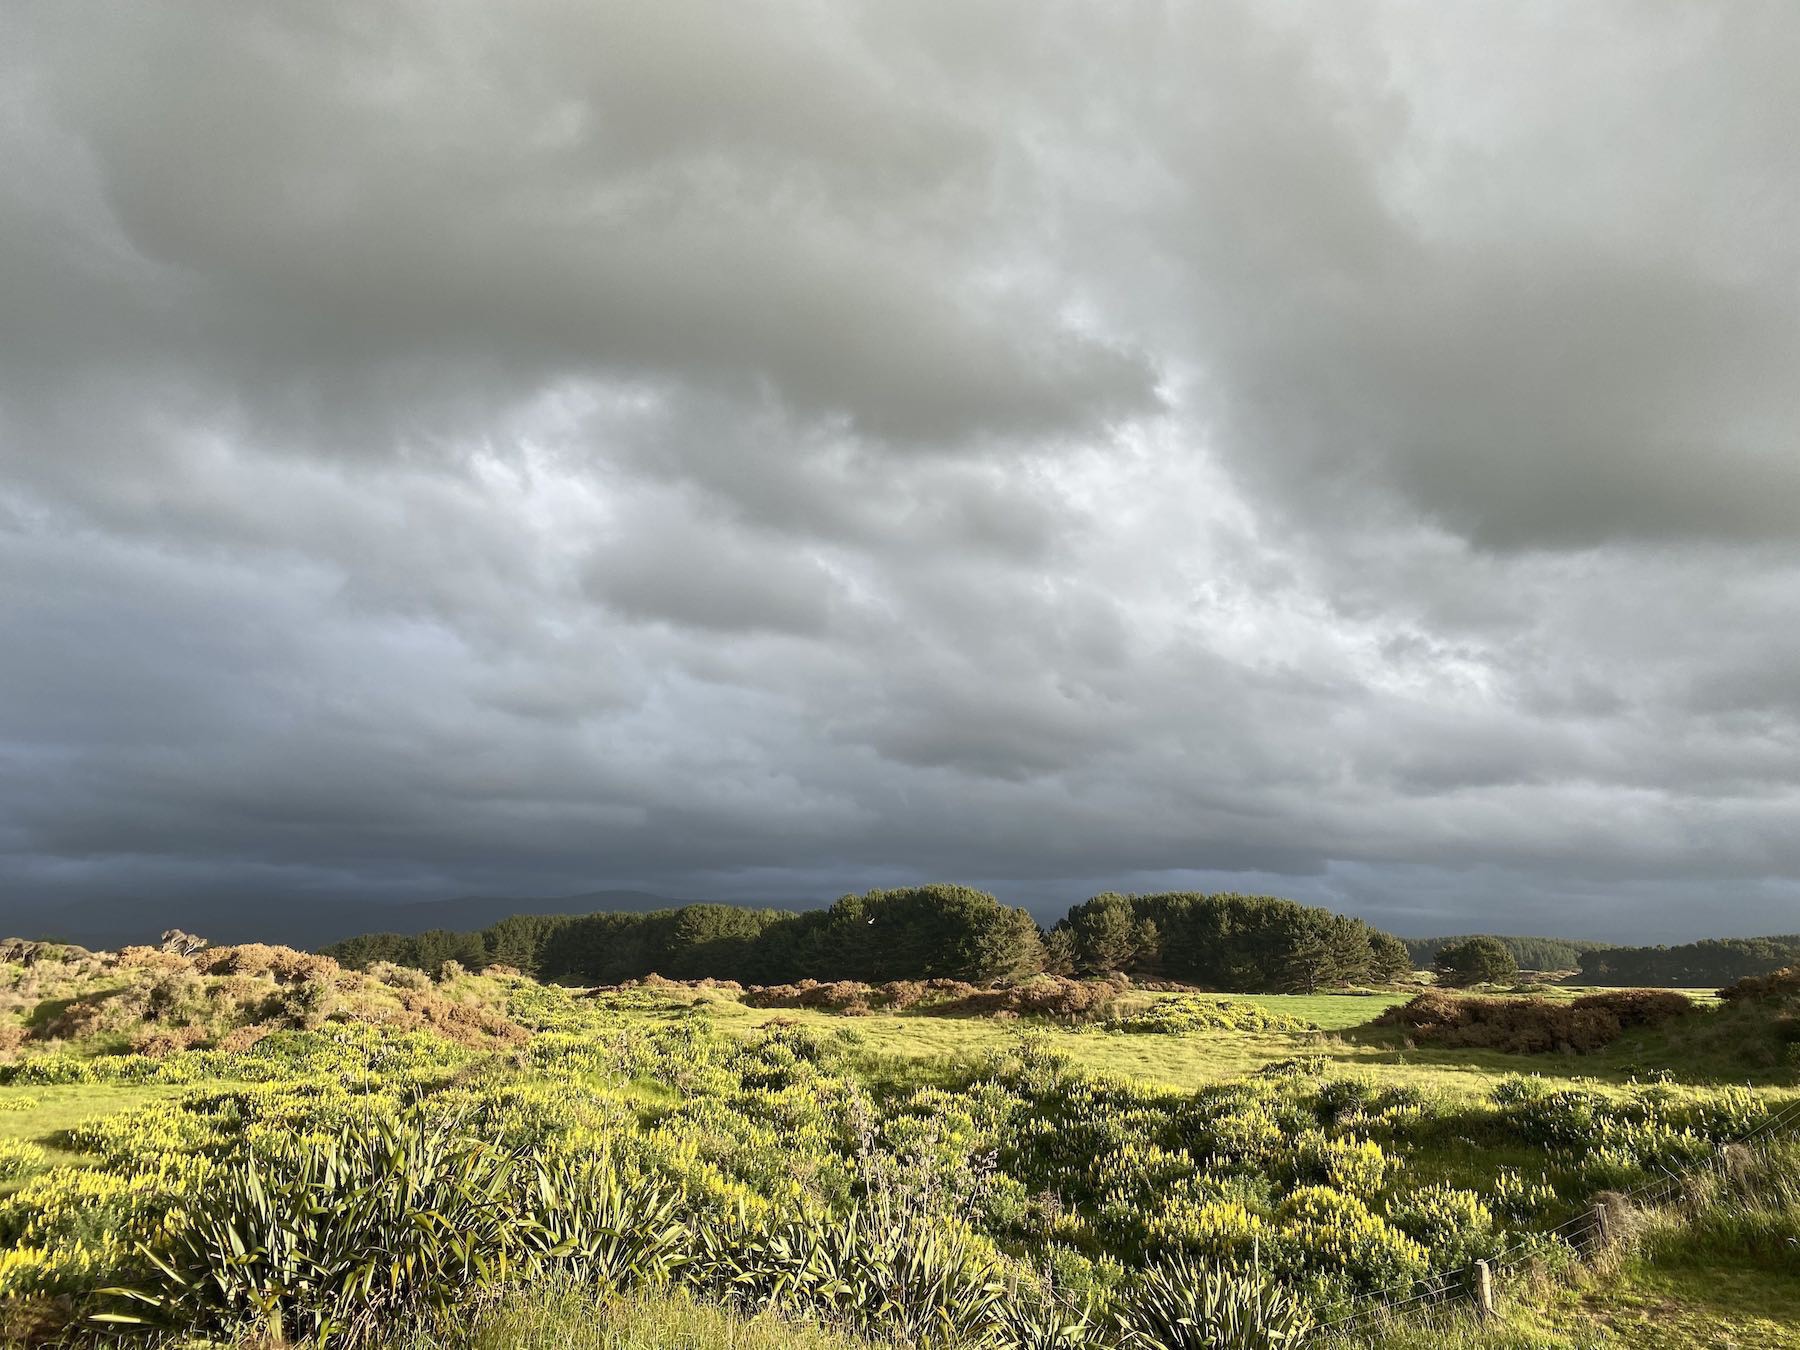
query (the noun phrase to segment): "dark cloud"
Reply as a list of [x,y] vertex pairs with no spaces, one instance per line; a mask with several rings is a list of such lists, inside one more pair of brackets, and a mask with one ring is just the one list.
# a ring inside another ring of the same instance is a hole
[[949,875],[1049,904],[1109,886],[1239,885],[1337,903],[1410,931],[1502,926],[1632,938],[1799,926],[1800,703],[1796,699],[1800,168],[1791,136],[1800,26],[1789,7],[1434,10],[1144,4],[700,6],[424,4],[16,10],[0,70],[0,900],[129,893],[317,897],[569,892],[605,885],[767,899]]

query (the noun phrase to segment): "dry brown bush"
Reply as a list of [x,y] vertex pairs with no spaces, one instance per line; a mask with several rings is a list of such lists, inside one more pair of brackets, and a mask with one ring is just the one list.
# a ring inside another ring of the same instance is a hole
[[116,966],[123,969],[142,969],[160,973],[193,972],[196,968],[194,962],[187,956],[148,946],[128,946],[120,950],[115,957]]
[[209,1040],[206,1028],[197,1026],[181,1027],[147,1027],[132,1037],[129,1048],[135,1052],[159,1058],[191,1049]]
[[310,979],[335,980],[342,970],[339,964],[331,958],[286,947],[259,943],[204,949],[192,958],[194,968],[209,974],[266,975],[281,983],[295,983]]
[[1689,997],[1676,991],[1661,989],[1626,989],[1579,997],[1573,1001],[1573,1008],[1607,1011],[1614,1015],[1624,1029],[1655,1026],[1693,1012],[1696,1006]]
[[1415,1042],[1526,1053],[1563,1052],[1590,1053],[1616,1040],[1627,1027],[1653,1025],[1693,1011],[1692,1001],[1665,991],[1635,990],[1587,997],[1570,1003],[1528,998],[1490,998],[1453,995],[1436,991],[1424,993],[1374,1019],[1376,1024],[1405,1027]]
[[432,983],[429,975],[417,968],[384,961],[372,963],[365,972],[370,978],[392,987],[420,990],[430,988]]
[[230,1013],[259,1013],[276,994],[268,981],[253,976],[231,975],[215,979],[206,989],[206,998],[216,1009]]
[[994,1016],[1004,1014],[1079,1020],[1102,1016],[1125,988],[1123,981],[1079,981],[1057,976],[1039,976],[1018,985],[987,988],[956,980],[896,981],[876,986],[848,981],[824,983],[810,980],[776,986],[753,986],[743,991],[743,1001],[750,1006],[768,1008],[795,1007],[826,1009],[860,1016],[873,1011],[923,1010],[946,1015]]
[[267,1024],[252,1024],[237,1028],[227,1033],[218,1040],[215,1048],[226,1053],[243,1053],[278,1028]]
[[522,1044],[530,1038],[526,1029],[499,1014],[477,1005],[458,1003],[429,990],[397,990],[403,1010],[417,1019],[416,1025],[427,1026],[463,1044],[482,1045],[498,1041],[510,1044]]
[[8,1061],[14,1057],[27,1036],[26,1027],[15,1022],[0,1023],[0,1062]]
[[74,1000],[54,1015],[37,1032],[35,1039],[51,1039],[72,1040],[81,1039],[109,1029],[119,1019],[119,1011],[107,997]]
[[977,989],[959,998],[934,1006],[931,1011],[948,1015],[969,1014],[1032,1016],[1078,1021],[1100,1017],[1114,1004],[1125,987],[1123,980],[1083,981],[1057,976],[1041,976],[1021,984],[997,989]]
[[1788,967],[1760,976],[1747,976],[1718,991],[1721,999],[1734,1002],[1743,1000],[1770,1001],[1800,1000],[1800,968]]

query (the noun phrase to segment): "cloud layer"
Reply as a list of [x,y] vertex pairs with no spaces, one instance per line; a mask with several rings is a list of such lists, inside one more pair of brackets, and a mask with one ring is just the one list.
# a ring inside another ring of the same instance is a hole
[[615,884],[726,897],[816,896],[871,882],[956,876],[1039,902],[1111,886],[1246,885],[1344,905],[1408,932],[1483,927],[1652,938],[1800,927],[1800,154],[1792,137],[1800,19],[1789,5],[1434,8],[1023,4],[429,4],[16,9],[0,66],[0,898],[229,892],[284,905],[315,895],[545,894]]

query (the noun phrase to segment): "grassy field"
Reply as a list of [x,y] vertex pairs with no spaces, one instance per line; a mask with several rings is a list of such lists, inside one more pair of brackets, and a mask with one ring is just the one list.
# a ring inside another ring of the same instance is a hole
[[[179,1098],[187,1089],[178,1086],[154,1084],[137,1085],[85,1084],[23,1088],[0,1086],[0,1139],[33,1143],[46,1150],[53,1164],[83,1165],[92,1161],[90,1156],[67,1144],[69,1130],[155,1101]],[[17,1183],[0,1182],[0,1194]]]
[[874,1350],[869,1342],[767,1313],[744,1316],[684,1296],[617,1299],[597,1296],[593,1290],[548,1286],[511,1296],[480,1310],[473,1319],[434,1324],[387,1343],[383,1350]]
[[[1800,1156],[1763,1154],[1665,1206],[1633,1209],[1631,1238],[1599,1262],[1545,1233],[1612,1190],[1719,1157],[1730,1140],[1800,1096],[1776,1019],[1750,1006],[1710,1007],[1625,1034],[1596,1052],[1527,1054],[1414,1044],[1405,1028],[1371,1023],[1415,990],[1234,996],[1124,989],[1082,1019],[762,1006],[723,988],[663,984],[579,993],[512,976],[340,971],[315,956],[249,948],[199,971],[182,957],[13,974],[13,987],[53,990],[54,1013],[19,1003],[27,1050],[0,1082],[0,1343],[54,1332],[102,1286],[148,1287],[180,1325],[229,1341],[251,1307],[275,1308],[288,1334],[379,1350],[793,1346],[801,1350],[929,1343],[933,1350],[1214,1344],[1185,1333],[1153,1342],[1158,1278],[1184,1297],[1249,1298],[1265,1276],[1297,1303],[1255,1317],[1338,1317],[1388,1290],[1455,1278],[1482,1252],[1536,1250],[1505,1287],[1502,1318],[1478,1327],[1451,1308],[1344,1339],[1314,1334],[1308,1350],[1404,1350],[1408,1347],[1793,1346],[1800,1284],[1800,1187],[1768,1181]],[[199,1251],[355,1250],[375,1240],[407,1294],[384,1301],[359,1277],[224,1271]],[[556,1259],[532,1257],[532,1232],[615,1235],[563,1240]],[[365,1232],[388,1208],[402,1192],[420,1212]],[[475,1248],[426,1244],[437,1231]]]
[[[925,1011],[855,1016],[815,1009],[758,1009],[729,996],[701,989],[668,991],[648,1008],[633,1006],[618,1013],[628,1023],[673,1023],[698,1015],[721,1028],[743,1036],[774,1022],[851,1035],[871,1055],[928,1063],[953,1061],[1004,1050],[1025,1035],[1037,1037],[1093,1073],[1186,1090],[1243,1077],[1275,1063],[1304,1056],[1323,1056],[1331,1071],[1364,1074],[1383,1084],[1421,1088],[1468,1100],[1484,1095],[1498,1076],[1529,1073],[1559,1082],[1625,1086],[1655,1074],[1674,1073],[1686,1082],[1791,1082],[1792,1072],[1781,1065],[1761,1067],[1719,1057],[1681,1030],[1647,1029],[1632,1033],[1600,1053],[1585,1055],[1515,1055],[1492,1051],[1409,1046],[1396,1030],[1366,1025],[1411,994],[1397,990],[1301,995],[1267,994],[1191,995],[1140,993],[1125,1000],[1126,1009],[1180,996],[1224,1003],[1251,1003],[1311,1024],[1316,1030],[1285,1032],[1196,1031],[1177,1036],[1123,1035],[1095,1026],[1067,1027],[1051,1022],[1020,1023],[977,1017],[948,1017]],[[1594,990],[1566,992],[1567,999]],[[1698,1002],[1717,1005],[1710,995]]]

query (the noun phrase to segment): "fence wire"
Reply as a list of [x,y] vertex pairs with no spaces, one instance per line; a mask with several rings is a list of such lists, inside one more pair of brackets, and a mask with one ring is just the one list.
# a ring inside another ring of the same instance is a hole
[[[1341,1335],[1355,1334],[1379,1321],[1453,1304],[1461,1294],[1472,1298],[1480,1261],[1422,1281],[1408,1281],[1359,1296],[1347,1311],[1318,1325],[1319,1332]],[[1726,1161],[1728,1150],[1769,1142],[1779,1134],[1800,1127],[1800,1097],[1770,1113],[1756,1126],[1718,1144],[1708,1156],[1682,1169],[1663,1169],[1664,1175],[1649,1179],[1627,1190],[1608,1193],[1631,1206],[1661,1204],[1686,1191],[1690,1178],[1716,1173]],[[1492,1276],[1516,1274],[1542,1249],[1546,1240],[1561,1238],[1580,1255],[1584,1246],[1591,1246],[1600,1223],[1593,1208],[1549,1229],[1534,1231],[1484,1261]]]

